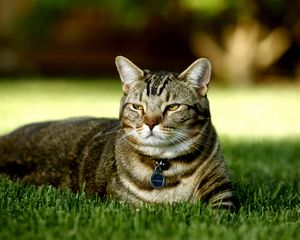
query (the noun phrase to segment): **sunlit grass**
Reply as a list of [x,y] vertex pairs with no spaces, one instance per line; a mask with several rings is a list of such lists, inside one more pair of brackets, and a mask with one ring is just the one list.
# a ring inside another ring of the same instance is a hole
[[[21,81],[10,81],[8,80],[0,82],[0,112],[1,120],[0,133],[6,132],[16,127],[30,122],[41,121],[49,119],[59,119],[76,116],[118,117],[119,103],[122,94],[121,87],[121,83],[116,79],[81,80],[47,79],[24,79]],[[295,137],[300,135],[300,86],[268,86],[245,88],[236,88],[232,87],[222,88],[212,84],[208,95],[210,100],[213,121],[220,135],[234,138],[239,137]]]
[[221,134],[231,137],[268,137],[272,138],[283,137],[295,137],[300,136],[300,126],[299,122],[300,116],[300,85],[285,85],[267,86],[262,86],[247,88],[229,88],[223,89],[221,88],[211,89],[210,94],[211,106],[213,117],[213,121]]
[[36,80],[10,81],[0,82],[0,105],[1,125],[0,132],[4,132],[12,129],[20,125],[31,122],[42,121],[50,119],[61,119],[70,117],[83,116],[118,117],[118,112],[121,93],[121,85],[119,81],[115,80],[98,81],[94,80],[87,81],[83,80],[79,81],[75,81],[59,79],[51,80],[41,79],[43,80]]

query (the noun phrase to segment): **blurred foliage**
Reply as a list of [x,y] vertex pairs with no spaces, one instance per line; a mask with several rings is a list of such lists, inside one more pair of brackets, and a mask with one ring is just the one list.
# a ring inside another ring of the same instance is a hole
[[[296,78],[300,75],[300,62],[299,58],[300,40],[300,18],[299,14],[300,4],[298,0],[239,0],[168,0],[164,1],[158,0],[84,0],[22,0],[27,7],[14,20],[14,27],[11,39],[17,46],[35,56],[37,62],[44,61],[44,65],[57,69],[56,62],[62,67],[67,62],[72,66],[72,59],[76,59],[78,66],[87,65],[91,66],[90,59],[95,62],[97,57],[101,56],[103,63],[110,61],[116,54],[125,53],[130,55],[147,65],[159,61],[156,65],[173,62],[172,66],[176,69],[176,62],[185,63],[196,57],[207,56],[215,63],[213,69],[216,77],[229,82],[248,84],[265,78],[265,75],[285,75]],[[83,49],[90,51],[83,60],[82,55]],[[53,49],[57,50],[50,60],[47,51],[53,53]],[[73,49],[82,49],[80,53],[74,53]],[[147,61],[143,60],[145,55],[151,60]],[[68,71],[72,71],[78,67],[70,67]],[[0,30],[0,45],[1,43],[1,28]],[[39,45],[44,51],[39,51]],[[69,52],[64,54],[67,47]]]
[[37,42],[42,41],[47,37],[50,32],[49,31],[63,15],[75,8],[94,9],[111,14],[111,20],[110,24],[117,29],[131,27],[129,28],[141,29],[144,27],[151,12],[151,9],[156,12],[167,7],[167,1],[154,0],[150,1],[144,0],[119,0],[115,1],[105,0],[88,0],[84,1],[76,0],[58,0],[54,1],[44,0],[33,0],[29,11],[16,22],[16,29],[22,33],[26,40]]
[[[17,24],[17,30],[19,31],[32,41],[33,40],[39,41],[49,33],[48,29],[54,26],[57,21],[69,11],[75,8],[90,9],[98,10],[110,14],[110,24],[119,27],[139,29],[144,28],[152,15],[158,15],[166,17],[171,21],[177,21],[179,19],[187,24],[187,27],[198,28],[205,28],[210,31],[217,31],[224,27],[234,23],[241,18],[258,18],[265,24],[288,24],[281,21],[288,12],[288,3],[284,0],[273,0],[253,1],[243,0],[239,1],[233,0],[212,0],[208,1],[204,0],[169,0],[165,1],[157,0],[118,0],[114,1],[106,0],[58,0],[54,1],[44,0],[32,0],[28,12],[20,18]],[[208,28],[204,26],[207,24],[213,25],[215,28]]]

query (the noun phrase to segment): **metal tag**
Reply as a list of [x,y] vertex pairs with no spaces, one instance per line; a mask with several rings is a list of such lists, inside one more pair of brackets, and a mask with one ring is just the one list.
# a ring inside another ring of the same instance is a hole
[[162,173],[161,169],[158,165],[154,170],[153,174],[152,174],[150,179],[150,183],[152,187],[157,189],[161,188],[165,186],[165,178]]

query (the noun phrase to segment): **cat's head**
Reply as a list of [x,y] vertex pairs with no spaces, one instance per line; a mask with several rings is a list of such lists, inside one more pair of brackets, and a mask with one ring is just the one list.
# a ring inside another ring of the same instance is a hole
[[180,74],[168,72],[157,72],[153,73],[147,70],[142,70],[125,57],[119,56],[116,59],[116,64],[123,86],[124,95],[121,101],[120,114],[121,127],[124,131],[124,141],[128,141],[135,149],[145,155],[161,158],[174,158],[191,152],[204,142],[206,133],[210,127],[210,114],[208,101],[206,95],[211,73],[211,65],[208,59],[202,58],[198,59]]

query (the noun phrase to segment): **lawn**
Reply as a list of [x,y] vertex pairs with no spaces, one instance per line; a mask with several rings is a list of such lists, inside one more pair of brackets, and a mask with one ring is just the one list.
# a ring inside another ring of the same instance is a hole
[[[135,208],[110,201],[102,201],[94,196],[86,196],[84,192],[74,193],[49,187],[26,186],[20,182],[14,182],[0,177],[0,239],[171,239],[300,239],[300,86],[277,85],[246,88],[221,87],[212,85],[209,92],[213,121],[220,135],[223,151],[233,180],[240,209],[234,214],[223,211],[216,212],[203,205],[180,203],[169,206],[160,205]],[[116,80],[91,80],[73,79],[67,81],[63,79],[22,79],[18,81],[0,80],[0,134],[5,133],[18,126],[29,122],[65,118],[73,116],[96,116],[117,117],[119,100],[121,95],[121,84]]]

